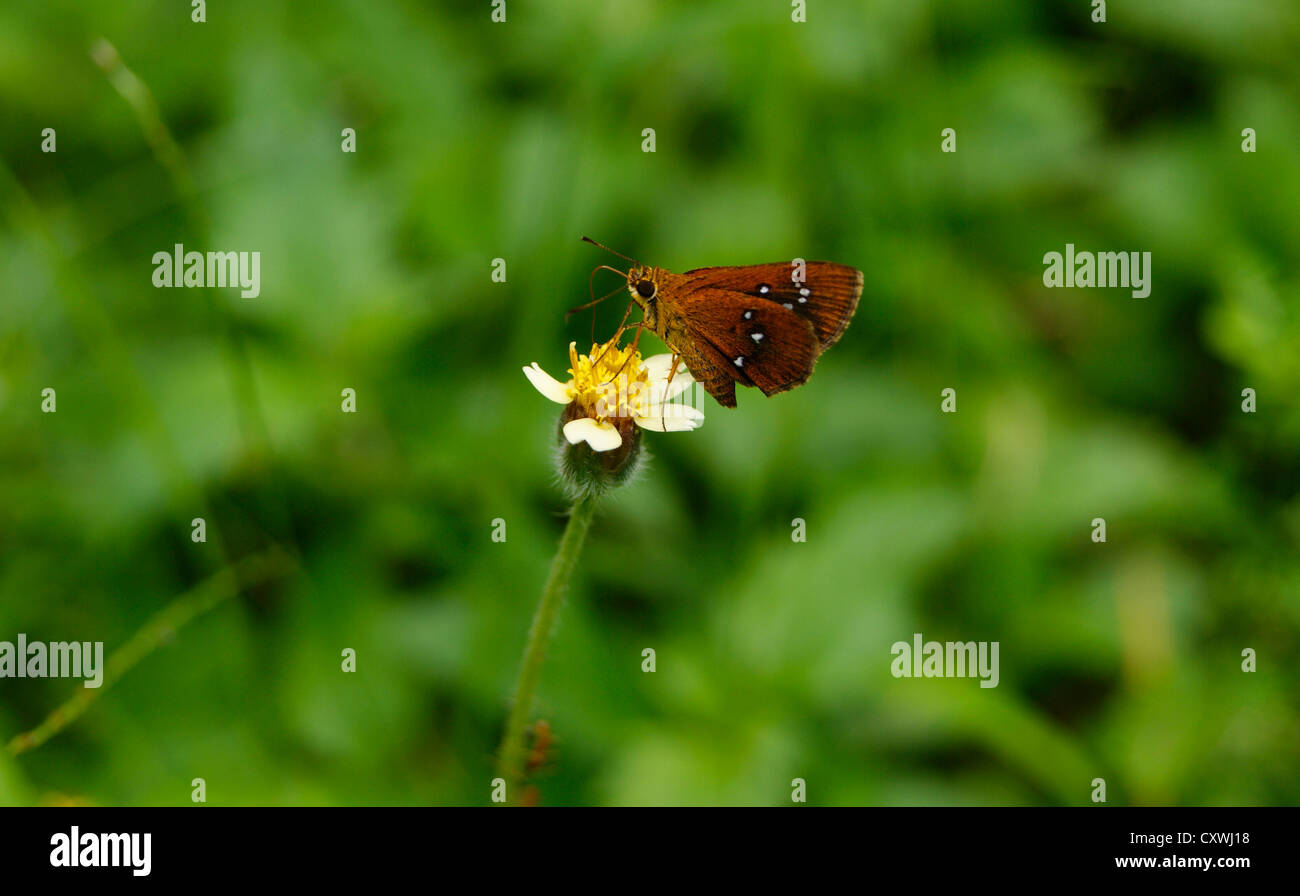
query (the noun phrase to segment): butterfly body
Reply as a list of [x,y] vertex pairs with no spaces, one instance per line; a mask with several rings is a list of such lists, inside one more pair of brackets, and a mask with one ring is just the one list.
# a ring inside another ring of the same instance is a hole
[[665,269],[635,264],[627,273],[629,293],[643,312],[643,323],[684,360],[691,373],[722,406],[736,407],[735,384],[757,387],[768,396],[802,385],[811,375],[819,355],[842,335],[856,308],[863,286],[863,273],[851,267],[829,262],[801,262],[704,268],[678,274]]

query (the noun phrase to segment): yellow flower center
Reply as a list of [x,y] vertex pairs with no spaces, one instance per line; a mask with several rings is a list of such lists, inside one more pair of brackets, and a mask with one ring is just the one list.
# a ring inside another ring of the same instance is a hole
[[573,378],[572,390],[575,404],[588,416],[603,422],[612,418],[623,419],[647,415],[650,395],[650,380],[639,352],[630,347],[616,347],[612,341],[604,345],[593,345],[590,355],[578,355],[574,343],[570,345],[571,374]]

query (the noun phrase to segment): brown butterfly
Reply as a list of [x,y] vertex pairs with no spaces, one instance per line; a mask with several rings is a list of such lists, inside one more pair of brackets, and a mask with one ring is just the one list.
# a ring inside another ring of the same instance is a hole
[[862,271],[832,262],[800,262],[703,268],[677,274],[662,268],[646,266],[584,236],[584,240],[633,262],[627,272],[603,265],[599,267],[625,276],[633,302],[642,309],[643,319],[636,327],[649,329],[685,361],[690,372],[723,407],[736,407],[735,385],[757,386],[768,396],[800,386],[810,377],[820,354],[839,339],[854,315],[863,287]]

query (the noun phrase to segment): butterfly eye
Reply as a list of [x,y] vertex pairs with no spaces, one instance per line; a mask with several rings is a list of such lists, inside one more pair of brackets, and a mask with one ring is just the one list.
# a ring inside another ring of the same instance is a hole
[[656,287],[653,281],[647,280],[640,280],[636,285],[636,290],[639,296],[643,298],[648,299],[654,296],[656,292]]

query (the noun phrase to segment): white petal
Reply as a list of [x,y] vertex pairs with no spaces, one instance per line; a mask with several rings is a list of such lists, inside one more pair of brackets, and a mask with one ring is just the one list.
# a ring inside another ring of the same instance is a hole
[[650,400],[657,404],[666,403],[688,389],[695,381],[683,363],[679,362],[678,370],[665,390],[665,385],[671,369],[671,354],[658,354],[644,360],[643,365],[651,382]]
[[564,435],[572,445],[584,441],[595,451],[600,452],[616,449],[621,445],[621,437],[617,429],[611,424],[584,417],[566,423],[563,428]]
[[666,383],[665,388],[657,389],[653,394],[657,402],[661,404],[666,403],[677,397],[694,385],[695,379],[687,372],[679,372],[673,379],[671,383]]
[[645,416],[634,417],[636,424],[647,430],[663,432],[688,431],[696,429],[703,424],[704,416],[703,412],[691,406],[682,404],[667,404],[652,408]]
[[669,373],[672,355],[662,353],[643,359],[643,366],[651,381],[665,380]]
[[539,392],[551,401],[562,404],[569,404],[572,400],[570,389],[572,382],[562,383],[555,379],[539,367],[534,361],[531,366],[522,368],[524,374]]

